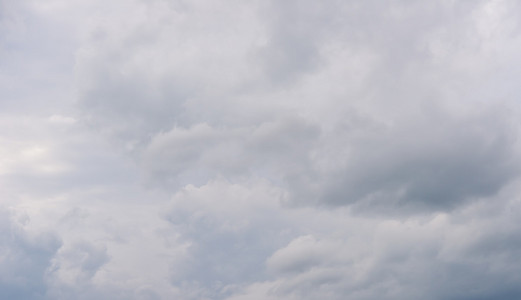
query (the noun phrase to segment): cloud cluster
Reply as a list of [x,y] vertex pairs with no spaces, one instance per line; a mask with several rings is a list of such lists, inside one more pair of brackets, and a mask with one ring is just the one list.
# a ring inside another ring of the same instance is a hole
[[26,216],[16,216],[7,210],[2,208],[1,215],[1,228],[0,235],[2,239],[1,254],[0,292],[1,298],[18,299],[44,299],[46,289],[46,285],[44,279],[44,275],[51,264],[51,260],[59,248],[61,243],[59,239],[51,233],[45,232],[41,232],[37,234],[31,234],[24,229],[24,225],[27,221]]
[[[480,87],[475,75],[493,68],[478,60],[491,61],[488,47],[469,49],[465,39],[459,47],[446,38],[446,23],[439,15],[449,17],[457,7],[442,4],[413,7],[400,3],[386,10],[369,3],[361,5],[335,3],[296,5],[273,3],[266,5],[239,7],[231,16],[214,7],[195,2],[182,10],[163,7],[164,3],[149,4],[145,9],[170,13],[163,23],[151,20],[152,14],[134,20],[132,26],[148,28],[147,35],[138,30],[126,30],[122,36],[119,22],[105,28],[103,37],[91,42],[79,60],[80,99],[89,120],[136,155],[150,177],[176,189],[185,184],[201,184],[219,174],[230,178],[260,174],[288,189],[295,204],[355,205],[362,208],[375,206],[391,210],[451,209],[470,198],[494,194],[519,172],[516,151],[515,115],[502,106],[511,106],[513,99],[495,99],[466,90]],[[496,43],[496,39],[482,33],[483,16],[496,23],[494,14],[509,13],[487,3],[469,8],[473,14],[460,16],[467,22],[451,17],[453,29],[462,35],[469,31],[485,45]],[[462,70],[453,60],[459,51],[469,50],[478,65]],[[190,25],[201,17],[214,26],[193,29]],[[453,47],[454,56],[440,55],[440,48]],[[360,18],[364,13],[376,15],[376,24]],[[423,20],[413,28],[403,28],[408,22]],[[177,15],[190,14],[190,21]],[[244,14],[256,17],[244,20]],[[453,86],[458,80],[463,87]],[[383,34],[396,38],[390,41]]]
[[178,0],[82,1],[6,1],[0,1],[0,88],[0,178],[5,199],[0,206],[1,266],[0,294],[11,299],[392,299],[517,299],[520,294],[520,232],[516,225],[521,213],[518,197],[521,171],[518,75],[520,71],[519,5],[516,1],[431,2],[413,3],[406,1],[189,1]]
[[[305,235],[297,237],[284,247],[276,251],[267,261],[267,266],[275,279],[250,285],[241,294],[235,295],[229,299],[319,299],[325,295],[331,299],[344,299],[346,294],[353,299],[377,299],[383,295],[388,299],[515,299],[520,292],[517,283],[519,268],[517,257],[520,249],[515,245],[519,239],[515,220],[519,203],[509,203],[509,211],[490,213],[492,205],[485,203],[472,205],[465,210],[451,215],[442,213],[425,218],[411,218],[404,220],[373,220],[369,227],[343,229],[340,234],[320,238],[315,235]],[[479,221],[475,216],[480,215]]]

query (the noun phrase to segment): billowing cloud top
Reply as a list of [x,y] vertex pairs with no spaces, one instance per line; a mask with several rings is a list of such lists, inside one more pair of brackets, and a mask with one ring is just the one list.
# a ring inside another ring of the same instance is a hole
[[0,299],[356,299],[521,299],[521,233],[517,221],[521,215],[521,170],[519,85],[515,79],[521,75],[521,6],[515,1],[285,1],[129,0],[25,1],[0,0],[0,169],[2,202],[0,206]]

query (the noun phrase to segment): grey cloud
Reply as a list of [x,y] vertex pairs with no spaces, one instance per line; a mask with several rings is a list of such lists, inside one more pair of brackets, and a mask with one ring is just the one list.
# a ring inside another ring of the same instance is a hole
[[[179,128],[175,128],[168,132],[159,134],[153,138],[143,155],[143,161],[147,169],[151,171],[151,175],[161,180],[175,184],[175,180],[180,180],[179,175],[185,175],[189,178],[179,183],[184,184],[191,182],[198,183],[203,183],[217,174],[221,172],[227,173],[226,169],[231,170],[235,167],[243,168],[242,165],[240,149],[236,140],[244,135],[244,130],[221,130],[213,128],[205,124],[199,124],[189,129]],[[221,165],[221,161],[228,161],[226,166]]]
[[[518,253],[520,249],[516,241],[511,241],[508,247],[499,247],[490,252],[490,243],[498,235],[515,235],[517,230],[512,227],[519,211],[515,200],[496,199],[496,204],[474,204],[469,208],[452,216],[444,214],[434,215],[421,219],[409,219],[401,221],[376,221],[377,227],[370,235],[361,239],[357,238],[368,233],[361,229],[344,229],[344,238],[318,238],[309,235],[298,237],[272,255],[267,261],[268,267],[274,275],[272,280],[261,283],[267,288],[260,289],[260,282],[249,286],[228,299],[319,299],[325,295],[330,299],[405,299],[423,298],[428,299],[514,299],[520,295]],[[511,212],[503,211],[483,219],[471,219],[462,222],[462,215],[476,213],[476,209],[484,212],[498,205],[511,207]]]
[[70,268],[77,272],[76,276],[78,281],[89,281],[103,265],[107,263],[110,259],[107,253],[107,249],[105,247],[95,246],[91,244],[83,242],[64,249],[58,254],[63,258],[61,258],[67,266],[62,266],[54,265],[56,269],[60,268],[65,269]]
[[[88,115],[84,117],[88,125],[99,128],[100,132],[123,141],[124,146],[128,145],[134,147],[139,145],[140,139],[147,139],[152,133],[169,128],[183,113],[182,104],[191,93],[189,87],[185,87],[182,82],[178,84],[173,77],[170,83],[162,85],[161,83],[151,82],[146,73],[142,74],[138,72],[127,75],[122,74],[125,61],[117,58],[103,57],[99,63],[100,67],[90,66],[88,68],[95,68],[96,72],[93,79],[90,79],[92,87],[85,87],[83,92],[81,105],[86,108]],[[107,61],[111,64],[106,65]]]
[[2,259],[0,261],[1,270],[0,275],[0,297],[7,299],[45,299],[47,291],[46,278],[52,263],[52,259],[60,247],[62,243],[57,236],[49,232],[43,232],[40,236],[35,236],[25,231],[22,224],[30,220],[20,219],[21,224],[15,220],[15,216],[11,214],[3,207],[0,212],[0,233],[2,241],[1,252]]
[[[453,47],[460,52],[468,46],[454,46],[443,33],[446,29],[440,18],[465,9],[458,5],[438,4],[406,6],[403,2],[384,9],[372,2],[361,4],[329,2],[325,4],[282,4],[273,2],[255,13],[256,5],[251,9],[239,8],[254,18],[243,24],[244,29],[236,33],[248,42],[228,51],[215,50],[186,57],[191,66],[173,56],[154,69],[142,63],[141,56],[148,57],[156,64],[158,59],[140,49],[156,46],[178,52],[173,47],[180,23],[168,23],[160,31],[174,34],[174,40],[168,40],[153,31],[124,31],[127,39],[137,40],[123,55],[112,60],[102,53],[117,54],[126,42],[120,36],[116,42],[93,44],[93,52],[80,57],[80,70],[86,82],[94,81],[83,89],[80,99],[91,120],[110,136],[116,134],[154,181],[158,181],[174,190],[190,182],[201,184],[219,174],[230,178],[259,171],[273,181],[288,188],[294,204],[354,205],[360,209],[412,211],[451,209],[473,198],[494,194],[518,173],[514,145],[508,132],[514,128],[501,120],[502,113],[473,117],[464,112],[452,111],[450,103],[455,96],[475,97],[450,83],[451,79],[473,86],[477,84],[467,74],[452,68],[452,64],[431,47]],[[333,114],[349,111],[365,116],[382,129],[365,128],[366,124],[356,124],[356,137],[341,128],[349,115],[340,113],[328,120],[328,115],[319,116],[299,102],[299,90],[311,89],[308,84],[323,85],[332,78],[326,77],[335,67],[326,50],[334,45],[351,49],[366,49],[374,58],[364,79],[352,90],[325,91],[314,100],[317,106]],[[255,64],[265,65],[273,81],[286,86],[285,92],[265,86],[261,93],[252,80],[260,80],[265,76],[253,70],[242,77],[224,74],[223,80],[212,73],[215,66],[242,74],[241,62],[256,71]],[[458,36],[468,31],[489,44],[488,37],[483,35],[474,16],[485,9],[482,3],[471,5],[461,19],[451,19]],[[301,111],[300,123],[315,127],[300,138],[298,133],[280,128],[272,133],[273,139],[262,142],[262,132],[275,124],[291,123]],[[259,118],[246,109],[253,99],[265,100],[271,108]],[[183,47],[203,47],[208,41],[200,36],[210,28],[194,29],[195,37],[184,40]],[[199,56],[204,60],[209,59],[209,75],[196,75],[201,66],[194,58]],[[196,4],[188,13],[198,18],[217,8],[203,9]],[[273,61],[268,63],[249,60],[253,49],[267,52],[259,56]],[[291,79],[292,84],[283,82],[303,72],[309,72],[309,81]],[[474,49],[475,57],[489,59],[486,51]],[[320,68],[313,69],[311,61],[327,58]],[[158,24],[144,20],[135,21],[150,29]],[[153,39],[149,44],[142,42],[143,35]],[[228,21],[216,18],[218,28]],[[442,87],[446,83],[453,94],[447,94]],[[183,66],[184,78],[174,69]],[[266,39],[267,45],[258,44],[255,39]],[[414,28],[406,27],[409,22],[417,24]],[[229,65],[219,64],[218,57]],[[249,33],[255,33],[256,37],[245,37]],[[332,154],[339,162],[327,158]],[[291,58],[300,63],[292,66]],[[385,29],[393,29],[390,37]],[[490,106],[479,104],[486,111]],[[223,27],[222,37],[229,29]],[[254,118],[246,120],[243,113]],[[261,20],[268,22],[263,29]],[[243,96],[249,88],[251,95]]]
[[[510,132],[510,122],[504,119],[506,114],[483,112],[473,116],[454,117],[446,115],[432,116],[425,115],[390,126],[367,132],[364,136],[346,142],[348,149],[347,161],[341,167],[325,174],[324,190],[318,195],[327,203],[338,205],[357,203],[357,207],[366,208],[382,206],[406,211],[415,209],[440,210],[451,209],[472,198],[486,197],[494,194],[519,174],[519,161],[516,155],[517,143],[515,137]],[[339,136],[346,135],[349,140],[349,130],[344,133],[336,131]],[[297,190],[306,188],[298,186]]]
[[232,184],[223,180],[216,180],[198,188],[189,186],[174,195],[170,208],[165,216],[180,235],[180,238],[189,244],[189,251],[182,261],[171,265],[171,278],[172,284],[196,293],[193,298],[207,297],[213,299],[222,299],[235,292],[238,286],[265,278],[263,262],[266,256],[287,240],[287,235],[281,233],[280,228],[285,222],[277,210],[279,191],[262,182],[252,182],[244,185]]
[[[260,34],[254,13],[255,6],[239,5],[235,8],[240,12],[223,10],[220,4],[209,5],[203,2],[191,2],[186,9],[178,11],[174,4],[164,6],[161,2],[137,3],[131,8],[141,17],[128,21],[127,28],[121,28],[119,24],[107,23],[93,31],[102,33],[101,38],[87,40],[83,49],[79,51],[77,67],[80,106],[89,125],[97,128],[108,136],[124,142],[133,142],[138,146],[157,133],[170,130],[174,126],[190,126],[200,122],[199,118],[208,109],[218,110],[230,100],[230,95],[238,92],[251,76],[251,68],[246,64],[248,52]],[[148,15],[140,15],[141,8],[165,16],[159,21]],[[118,16],[118,12],[110,11],[114,15]],[[194,109],[191,103],[197,103]],[[228,47],[231,42],[235,47]]]
[[165,183],[173,189],[188,183],[202,184],[216,176],[226,176],[230,178],[237,178],[245,175],[259,172],[265,174],[271,181],[282,182],[284,176],[289,173],[297,173],[306,167],[308,161],[309,149],[318,139],[321,130],[317,125],[298,118],[287,118],[263,123],[256,127],[215,128],[205,124],[198,124],[190,128],[175,128],[167,132],[154,136],[142,155],[142,163],[154,180]]
[[292,241],[287,247],[280,249],[273,254],[267,261],[268,268],[273,272],[280,273],[301,273],[320,265],[324,257],[329,257],[339,250],[335,245],[325,245],[319,242],[312,236],[302,236]]
[[[18,211],[26,210],[35,222],[29,227],[2,216],[0,232],[6,242],[2,250],[12,260],[6,260],[0,288],[13,297],[57,299],[417,299],[464,299],[519,298],[519,203],[519,88],[516,81],[520,68],[519,4],[514,1],[437,1],[433,2],[329,1],[140,1],[9,1],[0,1],[1,107],[0,189],[10,207]],[[39,226],[54,234],[33,236]]]
[[246,142],[247,151],[255,152],[259,155],[274,156],[280,156],[286,158],[293,156],[298,156],[302,153],[313,147],[320,134],[320,126],[302,118],[286,118],[264,123],[254,129],[250,137]]
[[332,13],[337,5],[323,2],[319,3],[309,2],[302,5],[294,1],[280,2],[270,0],[263,10],[263,16],[268,22],[267,43],[258,49],[258,60],[265,73],[266,78],[275,86],[285,86],[290,85],[302,75],[315,70],[321,64],[320,53],[321,35],[326,35],[325,24],[331,22]]

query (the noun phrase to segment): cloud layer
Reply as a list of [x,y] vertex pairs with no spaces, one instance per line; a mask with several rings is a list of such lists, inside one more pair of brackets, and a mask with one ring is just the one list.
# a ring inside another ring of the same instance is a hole
[[520,297],[520,231],[516,223],[521,214],[519,195],[521,180],[519,87],[515,79],[520,73],[519,5],[514,1],[433,2],[427,3],[364,1],[139,1],[6,1],[0,1],[0,144],[1,205],[0,294],[11,299],[427,299],[516,299]]

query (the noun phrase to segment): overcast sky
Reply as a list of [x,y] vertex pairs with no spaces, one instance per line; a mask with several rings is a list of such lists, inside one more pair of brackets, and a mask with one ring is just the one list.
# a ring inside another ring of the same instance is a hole
[[521,299],[521,84],[521,4],[517,1],[464,1],[216,0],[0,0],[0,299],[81,299],[356,300],[452,300]]

